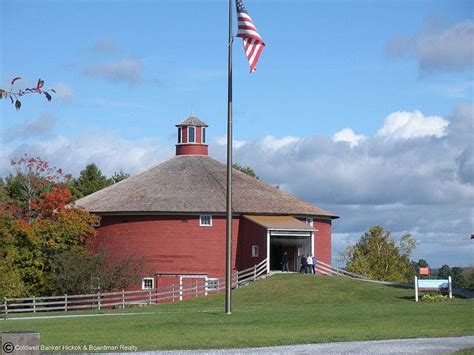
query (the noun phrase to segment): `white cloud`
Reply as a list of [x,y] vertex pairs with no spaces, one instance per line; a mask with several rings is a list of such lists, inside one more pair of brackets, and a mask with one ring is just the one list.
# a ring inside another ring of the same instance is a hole
[[397,139],[407,139],[431,136],[439,138],[446,134],[446,129],[449,123],[440,116],[424,116],[420,111],[416,110],[413,112],[400,111],[392,113],[385,118],[383,126],[378,130],[377,135],[379,136]]
[[[225,136],[219,137],[214,141],[219,145],[222,146],[227,146],[227,136],[223,135]],[[236,140],[234,138],[232,142],[233,148],[240,148],[247,142],[240,140]]]
[[466,81],[447,83],[443,84],[431,85],[429,88],[435,92],[443,96],[451,98],[455,98],[466,99],[471,100],[474,90],[474,80],[466,80]]
[[[156,143],[155,139],[147,138],[135,140],[124,139],[113,133],[89,132],[75,139],[70,139],[60,135],[38,141],[34,143],[22,145],[10,150],[4,149],[2,158],[12,158],[20,156],[26,153],[42,157],[48,160],[54,165],[62,168],[66,172],[76,176],[88,163],[95,162],[106,175],[111,175],[115,172],[121,170],[133,174],[157,164],[170,157],[175,153],[173,147],[164,147]],[[7,166],[3,165],[0,171],[4,177],[9,170]]]
[[426,71],[447,70],[452,71],[457,70],[472,69],[474,65],[474,21],[468,20],[454,25],[446,30],[436,33],[424,33],[418,39],[416,46],[416,55],[419,61],[421,70]]
[[53,94],[53,99],[59,99],[59,101],[64,103],[69,104],[73,103],[75,99],[74,93],[71,87],[64,83],[61,82],[57,83],[52,86],[56,92],[56,94]]
[[87,66],[84,71],[84,74],[88,76],[105,79],[111,81],[122,81],[132,85],[139,84],[143,81],[142,76],[142,62],[139,58],[133,57],[127,57],[119,61],[105,64],[96,64]]
[[105,37],[103,38],[99,38],[89,49],[89,51],[95,53],[112,54],[116,52],[117,52],[117,47],[115,41],[111,38]]
[[262,144],[264,149],[272,151],[276,151],[285,147],[293,146],[293,145],[299,141],[298,137],[291,136],[287,136],[282,138],[276,138],[270,135],[267,135],[267,136],[263,138]]
[[19,139],[24,140],[36,137],[42,137],[47,135],[51,133],[56,123],[56,118],[48,114],[44,114],[33,120],[27,121],[21,124],[11,127],[3,132],[2,138],[5,143],[8,143]]
[[[447,262],[453,265],[467,265],[472,262],[466,251],[466,239],[472,231],[472,203],[474,196],[472,152],[474,105],[464,105],[456,108],[451,116],[444,118],[437,116],[426,116],[420,112],[396,112],[388,116],[377,134],[368,137],[354,150],[350,145],[351,135],[346,135],[346,144],[335,141],[333,137],[277,137],[269,136],[253,141],[248,141],[234,151],[234,160],[241,164],[251,166],[263,182],[275,185],[303,199],[340,215],[341,219],[334,221],[334,240],[340,237],[356,239],[372,225],[379,224],[397,234],[407,231],[412,233],[421,245],[415,251],[414,258],[424,258],[435,265]],[[211,153],[225,162],[225,149],[211,146]],[[334,241],[333,261],[346,242]],[[450,251],[449,255],[443,252],[443,247]],[[454,241],[447,246],[447,239]]]
[[357,147],[360,143],[366,139],[367,138],[363,135],[359,135],[355,134],[353,130],[350,128],[345,128],[333,134],[333,140],[336,142],[346,142],[350,144],[351,148]]
[[465,20],[442,30],[438,30],[431,28],[422,32],[414,38],[400,36],[393,38],[386,43],[386,53],[391,57],[403,57],[407,55],[413,55],[418,62],[419,69],[423,73],[442,71],[461,71],[474,68],[474,20]]

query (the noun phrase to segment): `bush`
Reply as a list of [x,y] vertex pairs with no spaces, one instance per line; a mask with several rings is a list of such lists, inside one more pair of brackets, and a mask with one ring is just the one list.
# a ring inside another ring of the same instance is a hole
[[426,294],[421,297],[421,301],[426,302],[431,302],[435,303],[442,302],[446,302],[454,300],[454,298],[449,298],[449,296],[440,294]]
[[463,275],[465,280],[465,286],[467,289],[474,290],[474,266],[471,266],[463,271]]
[[105,252],[93,253],[83,250],[80,251],[67,251],[61,254],[56,255],[56,262],[58,266],[57,272],[51,274],[48,282],[51,294],[84,294],[97,291],[99,289],[103,292],[115,290],[125,289],[141,281],[141,276],[144,272],[144,259],[130,255],[117,260],[112,263],[109,257]]

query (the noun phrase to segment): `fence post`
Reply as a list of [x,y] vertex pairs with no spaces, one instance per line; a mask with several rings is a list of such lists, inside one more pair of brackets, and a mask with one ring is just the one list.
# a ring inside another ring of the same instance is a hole
[[98,310],[101,310],[101,304],[100,293],[99,291],[97,295],[98,305]]
[[149,298],[148,303],[150,306],[151,304],[151,289],[149,289],[148,292],[148,300]]
[[451,276],[448,276],[448,284],[449,294],[449,298],[452,298],[452,281]]
[[254,272],[253,281],[256,281],[256,274],[257,268],[256,270],[256,265],[254,265]]
[[33,313],[36,313],[36,299],[34,295],[33,298]]
[[64,305],[66,313],[68,309],[68,297],[66,293],[65,295],[65,303]]
[[415,278],[415,301],[418,302],[418,279],[416,275]]
[[8,318],[7,317],[8,311],[7,299],[5,296],[4,301],[4,319]]
[[126,308],[125,307],[125,298],[124,289],[122,289],[122,309]]

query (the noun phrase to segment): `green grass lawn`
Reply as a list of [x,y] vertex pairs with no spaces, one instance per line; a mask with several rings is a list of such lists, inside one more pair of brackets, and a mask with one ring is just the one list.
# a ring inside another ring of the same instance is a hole
[[224,296],[220,294],[178,303],[111,311],[108,313],[133,312],[144,313],[140,315],[60,319],[10,320],[0,321],[0,331],[19,329],[28,329],[40,331],[42,345],[135,345],[141,350],[249,347],[360,340],[474,335],[474,299],[458,299],[443,303],[414,303],[414,290],[393,287],[340,278],[292,274],[273,276],[233,292],[233,315],[224,315]]

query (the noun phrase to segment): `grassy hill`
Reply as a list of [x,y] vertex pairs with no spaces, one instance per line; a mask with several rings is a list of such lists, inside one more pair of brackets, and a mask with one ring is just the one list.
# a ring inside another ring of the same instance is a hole
[[139,312],[139,315],[81,318],[56,319],[14,320],[0,321],[0,331],[19,329],[31,329],[40,331],[42,345],[136,345],[141,350],[154,349],[219,348],[264,346],[341,341],[402,338],[474,335],[474,300],[460,299],[444,303],[415,303],[413,290],[368,283],[347,279],[319,276],[286,274],[276,275],[233,292],[233,315],[224,315],[224,296],[220,294],[179,303],[104,312],[109,314]]

